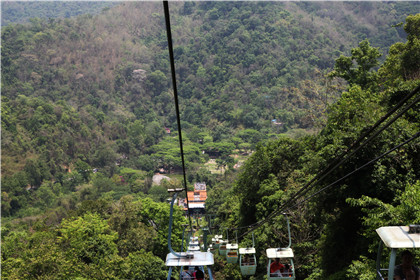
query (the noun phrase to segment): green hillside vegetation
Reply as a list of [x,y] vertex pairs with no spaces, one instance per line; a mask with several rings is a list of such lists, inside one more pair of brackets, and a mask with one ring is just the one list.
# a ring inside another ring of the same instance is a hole
[[46,19],[55,18],[67,18],[77,16],[83,14],[98,14],[103,10],[105,10],[117,4],[116,2],[104,1],[89,1],[84,2],[78,1],[30,1],[23,3],[19,1],[3,1],[1,4],[2,16],[0,25],[5,26],[12,23],[24,23],[29,21],[34,18],[42,18]]
[[[168,57],[167,42],[161,3],[130,1],[105,10],[98,16],[86,14],[73,19],[32,19],[29,24],[12,24],[2,27],[2,191],[2,278],[12,279],[165,279],[169,209],[166,189],[181,186],[181,163]],[[217,223],[227,228],[248,225],[267,216],[353,142],[363,132],[419,84],[420,15],[406,17],[419,3],[383,3],[225,2],[176,2],[170,4],[188,184],[205,181],[209,189],[208,210],[217,214]],[[387,223],[402,224],[419,223],[419,140],[398,150],[291,212],[293,240],[299,279],[372,279],[375,245],[374,228]],[[320,189],[396,145],[419,131],[419,109],[414,107],[367,147],[358,152],[348,163],[322,181]],[[284,239],[281,217],[256,231],[260,265],[257,279],[263,279],[265,258],[259,253],[269,246],[277,247]],[[217,259],[215,279],[242,279],[236,267]],[[181,246],[182,224],[187,223],[180,210],[176,208],[172,244],[175,249]],[[151,176],[161,168],[170,173],[171,181],[153,186]],[[204,167],[211,157],[223,175]],[[238,173],[232,166],[252,152]],[[406,21],[404,28],[390,26]]]
[[[171,86],[166,38],[161,3],[123,3],[96,16],[87,14],[74,19],[33,19],[29,25],[12,24],[2,28],[2,172],[3,188],[13,205],[4,215],[13,214],[25,207],[31,196],[26,189],[37,189],[44,180],[69,184],[66,176],[79,177],[66,172],[80,169],[75,165],[82,165],[87,170],[97,169],[110,178],[118,171],[117,166],[140,169],[150,173],[162,167],[172,170],[179,170],[178,150],[172,149],[156,154],[157,144],[166,137],[165,127],[172,130],[171,136],[176,136],[176,123]],[[324,76],[333,64],[333,58],[339,55],[340,44],[357,45],[359,35],[350,34],[363,7],[357,5],[338,3],[330,9],[338,14],[351,13],[350,25],[341,24],[337,30],[332,17],[318,12],[326,9],[321,3],[319,7],[294,3],[283,3],[185,2],[171,5],[182,124],[185,140],[192,154],[188,159],[188,166],[194,177],[201,164],[207,161],[209,156],[219,157],[219,166],[234,166],[226,147],[249,153],[259,141],[275,138],[278,133],[301,135],[293,130],[317,131],[325,124],[325,110],[339,95],[344,86],[343,82],[332,82]],[[388,17],[391,23],[402,21],[407,4],[385,4],[377,8],[374,2],[370,13]],[[369,30],[384,25],[368,22]],[[397,31],[391,38],[397,41],[402,38]],[[75,178],[69,191],[82,181]],[[91,172],[87,172],[84,179],[88,183]],[[273,118],[279,124],[273,126]]]
[[[332,184],[330,188],[307,201],[298,200],[295,205],[289,205],[288,211],[292,224],[292,240],[299,279],[375,279],[375,264],[378,241],[375,230],[381,226],[418,224],[420,215],[419,144],[418,138],[340,182],[333,184],[336,180],[353,171],[407,139],[418,134],[420,130],[418,100],[416,105],[378,136],[374,141],[351,157],[349,161],[322,180],[306,197]],[[210,191],[207,207],[213,210],[217,209],[215,223],[224,228],[235,228],[252,224],[265,218],[276,210],[330,162],[349,148],[354,141],[412,90],[420,85],[420,60],[411,60],[420,54],[419,36],[420,14],[408,17],[404,28],[408,34],[408,42],[393,45],[387,58],[376,72],[370,68],[375,66],[377,51],[363,40],[357,48],[352,49],[352,56],[338,58],[331,76],[342,76],[346,73],[349,86],[338,101],[329,107],[327,125],[319,134],[295,140],[286,137],[260,145],[231,184],[221,184]],[[266,260],[262,251],[268,247],[287,246],[285,222],[280,215],[256,230],[256,247],[260,252],[260,273],[264,274]],[[219,275],[232,275],[237,268],[225,266],[226,271],[222,271]],[[243,240],[243,244],[250,244],[250,235]],[[417,251],[416,263],[420,262],[420,255]],[[343,60],[351,62],[344,68]],[[242,279],[238,277],[219,279]],[[362,66],[367,63],[370,70]]]

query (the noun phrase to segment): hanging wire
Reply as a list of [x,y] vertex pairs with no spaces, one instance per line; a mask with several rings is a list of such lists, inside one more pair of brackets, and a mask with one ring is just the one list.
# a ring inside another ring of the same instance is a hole
[[[387,123],[372,135],[368,138],[366,137],[371,133],[402,106],[411,98],[420,91],[420,86],[418,86],[404,98],[385,115],[364,133],[345,151],[323,170],[319,173],[309,182],[283,204],[265,218],[255,223],[241,228],[251,228],[239,237],[241,238],[272,219],[276,215],[284,210],[289,205],[295,202],[315,187],[317,183],[318,183],[335,169],[349,159],[352,155],[365,146],[380,133],[387,128],[405,113],[420,101],[420,96],[418,97],[403,109]],[[417,132],[417,134],[402,144],[403,145],[413,140],[419,136]],[[343,178],[333,183],[334,184],[345,178]],[[378,158],[371,162],[378,160]],[[356,145],[360,145],[357,148]],[[355,149],[351,151],[354,147]],[[351,174],[355,172],[354,170]],[[318,192],[319,194],[322,190]],[[286,209],[292,208],[290,207]]]
[[367,166],[377,161],[392,152],[414,140],[420,136],[420,132],[417,132],[416,134],[402,143],[387,151],[381,155],[370,161],[366,163],[360,167],[356,169],[327,186],[319,190],[313,194],[301,201],[293,205],[286,209],[285,210],[285,211],[289,211],[290,209],[300,205],[301,204],[309,200],[329,188],[341,181],[352,175]]
[[183,175],[184,187],[186,197],[187,205],[187,212],[191,231],[193,231],[191,216],[189,212],[189,205],[187,185],[184,156],[183,147],[181,127],[180,119],[179,106],[177,88],[176,82],[175,67],[173,50],[171,30],[170,21],[169,9],[168,5],[168,1],[163,1],[167,35],[168,47],[170,59],[171,70],[173,86],[177,120],[180,149],[182,164]]
[[[257,222],[250,226],[248,226],[249,230],[242,234],[239,238],[241,238],[246,235],[252,232],[264,224],[270,221],[273,217],[272,213],[277,213],[280,211],[286,212],[295,207],[302,204],[307,201],[343,180],[369,165],[375,162],[384,157],[390,153],[414,140],[420,136],[420,132],[417,132],[416,134],[402,143],[389,150],[372,160],[342,177],[334,182],[323,188],[301,201],[297,201],[301,196],[292,200],[289,200],[285,203],[279,207],[279,209],[273,212],[267,217]],[[287,208],[285,206],[293,202],[297,202]]]
[[[395,112],[410,98],[420,90],[420,86],[419,86],[414,90],[405,98],[400,102],[383,117],[379,120],[356,140],[350,147],[350,148],[345,151],[341,155],[337,156],[335,160],[319,173],[309,182],[290,198],[290,202],[295,198],[299,197],[300,193],[305,193],[312,188],[334,170],[340,166],[350,158],[354,154],[368,143],[393,123],[412,107],[419,102],[420,98],[419,96],[409,105],[400,112],[380,129],[372,135],[367,139],[366,138],[371,133],[381,124]],[[361,145],[360,143],[365,139],[366,139]],[[357,147],[355,146],[360,145]],[[314,185],[311,187],[309,186]]]

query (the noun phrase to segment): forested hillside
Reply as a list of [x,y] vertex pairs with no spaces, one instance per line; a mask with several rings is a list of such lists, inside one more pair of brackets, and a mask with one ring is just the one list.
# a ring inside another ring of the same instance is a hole
[[68,18],[83,14],[99,14],[102,10],[107,9],[117,4],[117,2],[105,1],[47,1],[29,1],[25,2],[19,1],[2,1],[1,6],[2,14],[1,23],[2,27],[12,23],[24,23],[29,21],[34,18],[41,18],[45,19],[56,18]]
[[[259,145],[231,184],[220,184],[211,190],[208,197],[214,197],[207,206],[213,210],[217,209],[215,224],[220,224],[221,228],[243,228],[244,233],[248,230],[247,226],[252,225],[256,237],[256,246],[260,251],[260,272],[264,275],[265,263],[264,249],[270,247],[274,248],[287,245],[287,230],[281,213],[286,212],[290,216],[292,224],[292,240],[298,272],[296,279],[376,279],[375,264],[378,239],[375,230],[382,226],[418,224],[420,220],[420,163],[419,146],[420,127],[419,102],[420,70],[420,46],[419,42],[420,14],[408,17],[404,28],[408,35],[408,42],[393,45],[387,58],[377,71],[372,69],[378,65],[378,50],[370,46],[368,41],[362,41],[357,48],[353,48],[350,56],[341,56],[336,61],[334,69],[328,76],[345,78],[349,85],[337,102],[329,106],[327,125],[320,133],[295,140],[285,137]],[[367,138],[366,133],[387,113],[408,95],[412,95],[406,102],[408,110],[380,134],[378,126],[374,131],[378,134],[366,145],[362,145]],[[241,279],[235,267],[226,266],[221,275],[236,275],[224,279]],[[243,244],[250,245],[250,233],[243,238]],[[346,158],[346,162],[333,169],[331,163],[336,164]],[[408,143],[390,153],[392,149],[405,141]],[[357,150],[349,157],[345,157],[347,150]],[[420,253],[417,249],[416,263],[420,262]],[[306,194],[295,197],[295,193]]]
[[[179,187],[181,163],[162,3],[158,2],[125,2],[103,10],[99,15],[84,14],[74,18],[31,19],[27,24],[10,24],[2,27],[2,100],[1,104],[2,144],[2,279],[164,279],[169,207],[167,188]],[[420,15],[406,17],[420,7],[419,2],[170,2],[171,21],[188,183],[206,182],[209,188],[208,211],[217,214],[216,223],[228,228],[251,225],[273,212],[337,156],[347,150],[356,139],[418,85],[420,74]],[[336,185],[326,192],[290,211],[299,279],[372,279],[374,228],[384,224],[420,223],[419,143],[417,139]],[[418,104],[401,117],[376,139],[322,181],[313,191],[321,189],[419,132]],[[256,230],[260,264],[257,279],[263,279],[266,259],[262,253],[267,246],[279,246],[284,239],[281,219],[275,217],[272,222]],[[215,279],[242,279],[236,267],[217,259]],[[175,213],[173,246],[179,248],[184,217],[178,208]],[[172,179],[160,185],[153,184],[151,178],[159,169],[170,174]],[[211,158],[223,172],[223,176],[211,172],[205,164]],[[250,156],[238,171],[238,158]]]

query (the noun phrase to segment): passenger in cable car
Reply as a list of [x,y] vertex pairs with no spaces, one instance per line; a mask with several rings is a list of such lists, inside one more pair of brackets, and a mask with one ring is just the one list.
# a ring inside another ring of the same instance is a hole
[[183,280],[187,279],[189,280],[194,279],[194,276],[189,272],[189,268],[188,266],[184,266],[184,270],[181,273],[181,279]]
[[420,280],[420,269],[417,267],[413,265],[413,262],[414,258],[411,252],[407,250],[406,250],[402,252],[402,264],[396,266],[394,271],[395,275],[395,280]]
[[282,276],[282,272],[284,271],[284,265],[279,262],[279,258],[276,258],[274,262],[270,264],[270,272],[271,276]]
[[243,258],[243,260],[242,264],[245,265],[250,265],[250,259],[248,254],[245,254]]
[[195,266],[194,279],[199,280],[204,280],[204,274],[202,270],[200,270],[198,266]]
[[292,275],[292,271],[289,264],[285,264],[285,268],[283,274],[286,276],[291,277]]

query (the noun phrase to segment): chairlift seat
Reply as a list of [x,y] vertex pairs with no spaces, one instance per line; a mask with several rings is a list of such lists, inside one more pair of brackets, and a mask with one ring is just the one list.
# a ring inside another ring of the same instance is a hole
[[226,246],[228,245],[226,245],[228,241],[226,240],[220,240],[219,253],[222,256],[226,256],[227,249]]
[[238,250],[238,244],[227,244],[226,247],[227,250]]
[[197,242],[198,244],[198,237],[190,237],[190,242]]

